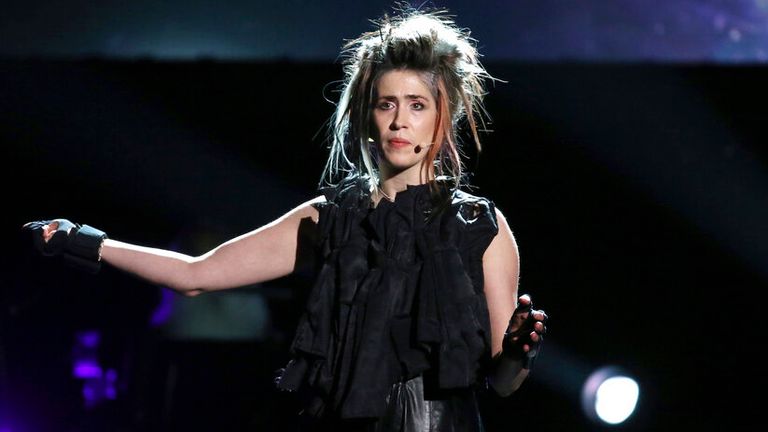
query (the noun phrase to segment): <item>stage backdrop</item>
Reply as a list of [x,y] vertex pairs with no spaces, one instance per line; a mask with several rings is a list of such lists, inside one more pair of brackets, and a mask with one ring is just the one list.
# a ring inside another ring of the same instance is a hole
[[[601,365],[620,365],[639,379],[642,394],[637,414],[617,430],[732,430],[759,421],[759,407],[749,396],[759,392],[760,300],[768,281],[765,101],[768,97],[765,68],[755,67],[487,62],[488,71],[500,80],[489,87],[487,129],[481,154],[467,146],[467,166],[474,193],[491,198],[506,216],[519,244],[522,269],[520,288],[552,316],[541,360],[520,392],[505,400],[482,397],[489,431],[509,430],[508,423],[545,432],[598,430],[581,413],[577,394],[587,374]],[[201,229],[218,242],[260,226],[314,196],[326,155],[325,128],[342,74],[339,64],[282,62],[46,61],[9,61],[0,62],[0,136],[4,177],[4,233],[12,241],[3,249],[4,277],[0,298],[0,413],[15,430],[49,430],[73,424],[84,430],[116,430],[165,421],[172,402],[157,395],[168,389],[167,369],[153,388],[141,376],[169,345],[173,355],[183,352],[153,319],[165,300],[162,289],[108,268],[93,278],[37,258],[19,227],[31,219],[64,217],[104,229],[112,238],[157,247],[184,249],[184,235]],[[309,283],[304,274],[252,288],[268,303],[272,331],[249,368],[237,362],[237,370],[263,384],[288,359],[287,347]],[[85,330],[100,334],[100,361],[115,371],[115,393],[87,408],[83,377],[72,375],[73,348]],[[248,424],[275,424],[268,412],[254,410]],[[200,381],[195,389],[204,398],[209,385]],[[285,414],[288,405],[281,402],[270,414]]]

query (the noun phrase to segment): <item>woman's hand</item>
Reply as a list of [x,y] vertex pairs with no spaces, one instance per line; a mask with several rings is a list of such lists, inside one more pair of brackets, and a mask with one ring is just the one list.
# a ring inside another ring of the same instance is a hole
[[546,332],[546,321],[548,317],[543,310],[537,310],[533,309],[532,301],[529,295],[525,294],[518,299],[518,305],[511,318],[509,324],[507,331],[504,336],[503,347],[504,354],[513,357],[518,357],[523,359],[523,367],[527,369],[531,368],[536,357],[540,351],[543,337]]
[[[54,256],[59,255],[63,252],[67,242],[67,238],[71,230],[76,225],[65,219],[36,221],[25,224],[22,228],[28,231],[32,232],[34,245],[37,250],[42,254],[46,256]],[[57,240],[52,243],[51,241],[57,233],[58,235]]]
[[55,219],[30,222],[24,225],[23,229],[32,233],[32,239],[35,247],[43,256],[62,256],[68,264],[96,273],[100,268],[100,254],[102,245],[107,236],[104,232],[87,225],[75,224],[66,219]]

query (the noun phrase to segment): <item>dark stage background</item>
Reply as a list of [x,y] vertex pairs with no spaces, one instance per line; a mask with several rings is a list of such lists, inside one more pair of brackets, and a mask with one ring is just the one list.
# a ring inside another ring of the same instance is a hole
[[[118,240],[190,252],[258,227],[314,196],[324,159],[324,123],[331,114],[337,80],[343,77],[338,63],[253,63],[72,60],[68,61],[5,61],[0,64],[0,140],[5,178],[5,234],[11,243],[3,249],[4,279],[0,293],[0,421],[0,431],[288,430],[283,418],[290,417],[290,397],[270,391],[271,374],[286,362],[288,343],[308,285],[305,274],[246,289],[236,305],[259,297],[268,306],[257,310],[269,318],[238,335],[230,328],[185,330],[206,315],[189,312],[179,324],[163,320],[157,307],[178,301],[163,295],[163,290],[107,267],[97,276],[84,275],[36,257],[19,228],[25,221],[58,216],[99,227]],[[490,197],[506,215],[519,243],[522,262],[521,288],[552,316],[542,358],[524,388],[508,399],[482,398],[489,430],[583,431],[608,429],[589,422],[581,412],[577,394],[584,379],[597,366],[620,365],[637,378],[642,389],[638,412],[616,431],[745,430],[760,422],[763,371],[761,301],[768,277],[765,121],[768,70],[763,67],[696,65],[528,63],[487,63],[488,70],[501,80],[486,98],[494,132],[484,135],[484,153],[467,150],[476,194]],[[78,336],[87,329],[100,335],[96,356],[103,368],[114,370],[113,393],[97,386],[88,396],[82,392],[87,379],[73,375]],[[238,314],[223,296],[202,309],[226,320]],[[191,241],[204,232],[205,241]]]

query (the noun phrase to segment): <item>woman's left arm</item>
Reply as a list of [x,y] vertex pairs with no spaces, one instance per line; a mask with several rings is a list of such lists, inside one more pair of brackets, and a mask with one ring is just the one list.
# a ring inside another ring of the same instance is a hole
[[[531,311],[531,299],[524,295],[520,300],[520,309],[515,313],[517,308],[519,269],[519,257],[517,245],[504,215],[496,208],[499,231],[483,255],[484,287],[490,317],[492,348],[494,363],[489,375],[489,383],[499,395],[506,396],[517,390],[528,375],[529,367],[526,357],[540,342],[546,316],[542,311]],[[523,334],[530,331],[530,335]]]
[[490,316],[492,343],[492,354],[494,358],[501,353],[503,340],[508,325],[516,306],[519,272],[519,257],[517,244],[503,214],[496,208],[496,215],[498,223],[498,232],[486,250],[483,256],[484,290],[487,301]]

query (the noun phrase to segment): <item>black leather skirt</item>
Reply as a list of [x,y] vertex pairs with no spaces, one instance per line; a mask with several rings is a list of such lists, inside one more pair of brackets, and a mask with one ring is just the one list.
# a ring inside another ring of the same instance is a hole
[[468,389],[446,392],[434,395],[426,394],[423,379],[419,376],[393,386],[387,399],[386,413],[381,418],[374,420],[335,420],[327,419],[306,423],[301,427],[301,431],[378,432],[484,432],[474,389]]

